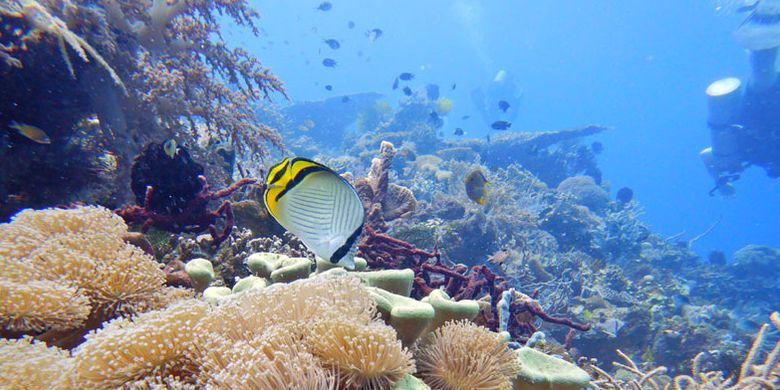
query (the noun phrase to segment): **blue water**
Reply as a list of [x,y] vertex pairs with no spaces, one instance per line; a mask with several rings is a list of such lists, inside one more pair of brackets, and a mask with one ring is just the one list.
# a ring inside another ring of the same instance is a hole
[[[341,94],[360,92],[381,92],[393,103],[403,96],[400,90],[391,91],[391,83],[400,72],[408,71],[418,75],[410,85],[420,89],[427,83],[439,83],[443,95],[456,103],[443,128],[448,135],[457,127],[465,128],[466,136],[481,137],[493,131],[478,116],[469,96],[471,89],[487,86],[500,69],[512,74],[524,95],[511,129],[525,131],[552,130],[594,123],[612,126],[614,131],[594,137],[606,146],[598,161],[614,194],[620,187],[630,186],[646,211],[642,219],[663,237],[682,233],[685,240],[692,238],[720,219],[718,226],[708,235],[695,243],[694,250],[703,255],[712,250],[724,250],[728,256],[747,243],[779,246],[780,182],[766,178],[760,168],[750,169],[737,184],[737,197],[730,199],[707,196],[713,185],[697,154],[709,144],[704,90],[713,80],[734,75],[746,81],[749,71],[746,52],[735,43],[731,34],[745,16],[716,10],[715,1],[504,1],[500,2],[456,1],[352,1],[332,1],[334,9],[324,12],[314,10],[320,2],[252,1],[253,6],[262,11],[263,36],[255,38],[240,29],[226,35],[228,42],[251,50],[284,81],[292,101],[317,100]],[[379,27],[385,34],[371,43],[364,32]],[[342,41],[340,50],[331,50],[322,40],[332,38]],[[336,68],[322,67],[321,62],[326,56],[339,62]],[[469,122],[460,121],[461,115],[473,115]],[[332,93],[323,89],[326,84],[334,85]],[[347,27],[349,20],[356,22],[354,30]]]

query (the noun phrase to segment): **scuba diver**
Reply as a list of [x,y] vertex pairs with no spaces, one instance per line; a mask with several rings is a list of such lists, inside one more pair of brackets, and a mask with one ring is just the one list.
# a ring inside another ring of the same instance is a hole
[[522,93],[514,77],[506,70],[502,69],[497,72],[494,78],[483,90],[482,86],[471,91],[471,96],[472,101],[485,124],[490,124],[497,121],[509,123],[515,119],[519,111],[518,110],[522,100]]
[[708,104],[708,125],[711,137],[711,146],[701,150],[700,155],[709,173],[715,181],[715,187],[709,192],[710,196],[718,192],[725,196],[732,196],[736,193],[733,184],[745,169],[753,165],[762,167],[770,178],[780,177],[780,83],[775,65],[780,41],[780,0],[759,0],[749,7],[751,13],[735,32],[735,39],[743,47],[750,51],[751,77],[744,89],[740,80],[732,77],[716,81],[707,88]]

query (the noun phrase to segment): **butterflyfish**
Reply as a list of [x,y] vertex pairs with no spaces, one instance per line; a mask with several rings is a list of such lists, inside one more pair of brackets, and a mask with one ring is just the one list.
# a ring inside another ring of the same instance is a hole
[[168,139],[163,145],[163,149],[165,153],[169,158],[174,159],[178,151],[177,144],[175,140],[173,139]]
[[354,270],[354,254],[356,250],[356,243],[362,231],[364,222],[364,210],[362,202],[353,186],[330,168],[311,160],[299,157],[291,159],[287,158],[270,169],[267,176],[264,197],[265,205],[275,220],[287,230],[297,236],[316,255],[333,263]]
[[17,122],[12,120],[8,125],[8,127],[14,129],[21,135],[37,143],[42,144],[50,144],[51,140],[47,134],[41,129],[35,126]]
[[483,206],[486,198],[489,193],[489,182],[485,177],[481,170],[475,169],[467,174],[464,179],[467,196],[473,201]]

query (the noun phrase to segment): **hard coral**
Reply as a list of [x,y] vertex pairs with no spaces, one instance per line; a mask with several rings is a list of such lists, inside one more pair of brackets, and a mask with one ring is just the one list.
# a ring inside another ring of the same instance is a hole
[[360,196],[367,214],[366,226],[384,232],[387,228],[386,222],[408,216],[415,211],[417,202],[412,192],[407,188],[389,183],[389,174],[391,170],[392,161],[396,153],[393,143],[382,141],[380,148],[380,157],[373,159],[367,177],[356,180],[354,186]]

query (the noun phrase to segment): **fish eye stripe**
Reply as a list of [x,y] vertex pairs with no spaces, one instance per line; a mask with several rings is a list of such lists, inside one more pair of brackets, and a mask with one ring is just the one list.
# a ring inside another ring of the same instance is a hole
[[363,226],[363,222],[352,234],[341,247],[334,252],[330,259],[330,263],[337,263],[347,254],[358,238],[362,232]]
[[333,172],[328,169],[318,165],[307,167],[299,171],[297,175],[285,185],[284,189],[277,194],[274,200],[277,202],[281,199],[281,197],[291,190],[297,185],[302,182],[303,179],[310,174],[317,172],[323,171],[328,172]]
[[271,184],[275,183],[280,180],[287,167],[289,164],[289,159],[285,159],[280,163],[272,167],[269,173],[269,180],[267,180],[267,184]]

